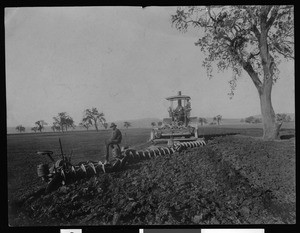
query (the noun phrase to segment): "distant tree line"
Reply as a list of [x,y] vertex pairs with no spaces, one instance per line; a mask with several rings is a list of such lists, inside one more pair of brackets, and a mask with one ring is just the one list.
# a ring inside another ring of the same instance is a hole
[[124,126],[127,130],[129,126],[130,127],[131,127],[131,123],[126,121],[125,123],[124,121]]
[[21,133],[21,132],[25,132],[25,127],[21,126],[23,125],[18,125],[16,128],[17,131]]
[[213,122],[217,122],[217,123],[219,126],[222,119],[222,116],[220,115],[218,115],[213,118]]
[[[85,109],[84,112],[81,122],[80,121],[79,126],[84,128],[87,130],[91,127],[95,127],[95,128],[98,132],[98,126],[101,125],[106,129],[107,129],[108,125],[104,116],[104,113],[97,110],[98,109],[94,107],[90,109]],[[51,128],[53,132],[66,132],[70,129],[75,129],[76,126],[74,121],[72,117],[66,112],[60,112],[57,116],[53,117],[53,122]],[[44,129],[46,125],[49,125],[43,120],[38,120],[37,122],[36,120],[34,127],[31,127],[31,131],[38,132],[42,132]],[[25,132],[25,127],[21,126],[23,125],[18,125],[15,129],[19,132]],[[129,124],[127,128],[130,126]]]
[[[97,108],[93,108],[84,110],[83,118],[79,124],[79,126],[84,128],[87,130],[94,126],[97,132],[99,130],[97,126],[102,125],[106,130],[108,127],[108,123],[107,123],[103,112],[98,112]],[[69,114],[65,112],[60,112],[57,116],[53,117],[54,122],[52,124],[51,129],[55,132],[65,132],[72,128],[74,130],[76,126],[73,118]],[[39,120],[35,122],[35,126],[31,128],[31,131],[38,132],[42,132],[47,124],[44,120]],[[258,117],[250,116],[240,120],[241,123],[246,123],[253,124],[262,123],[262,119]],[[276,118],[277,122],[288,122],[292,121],[291,116],[285,113],[276,114]],[[215,125],[218,124],[219,126],[222,120],[222,115],[218,115],[213,117],[213,121],[209,123],[211,125]],[[198,121],[201,125],[208,124],[208,121],[205,117],[199,117]],[[20,133],[25,132],[25,127],[21,125],[17,125],[15,129]],[[160,122],[151,122],[151,127],[159,126],[159,127],[163,125],[163,122],[159,121]],[[126,121],[123,126],[127,129],[132,126],[131,123]]]
[[199,117],[198,120],[198,121],[201,125],[202,127],[204,124],[215,125],[220,125],[222,120],[222,115],[218,115],[214,117],[213,116],[213,120],[212,122],[208,122],[208,120],[207,119],[203,117]]
[[[243,118],[239,121],[242,123],[246,123],[253,124],[262,123],[262,119],[258,117],[250,116],[246,118]],[[285,113],[279,113],[277,114],[276,115],[276,121],[279,122],[283,123],[284,122],[290,122],[292,120],[290,115],[289,115]]]
[[163,125],[163,122],[159,121],[160,122],[155,123],[157,122],[151,122],[151,126],[154,127],[157,125],[159,127]]
[[241,122],[242,123],[246,122],[245,123],[253,124],[262,123],[262,119],[257,117],[251,116],[247,117],[245,119],[241,119],[240,123]]
[[279,122],[288,122],[292,121],[292,120],[291,116],[284,113],[278,113],[280,114],[276,114],[276,120]]
[[208,122],[206,118],[200,117],[199,116],[198,121],[201,125],[202,126],[204,125],[202,124],[207,124]]
[[213,118],[211,122],[207,122],[209,121],[207,119],[203,117],[199,117],[198,120],[198,121],[201,125],[202,127],[204,124],[215,125],[220,125],[222,120],[222,115],[218,115],[214,117]]
[[[85,109],[83,115],[81,122],[80,121],[79,126],[88,130],[92,127],[94,127],[98,132],[99,130],[99,126],[103,125],[102,126],[106,129],[108,128],[108,123],[107,123],[103,112],[99,112],[97,108],[94,107],[90,109]],[[54,132],[65,132],[72,128],[73,130],[76,126],[75,123],[73,119],[69,114],[65,112],[60,112],[57,116],[53,117],[54,122],[51,128]],[[48,125],[45,121],[41,120],[36,122],[36,126],[31,129],[35,132],[40,131],[40,132],[44,129],[44,125]],[[127,129],[132,126],[131,123],[126,121],[125,123],[124,121],[124,127]]]

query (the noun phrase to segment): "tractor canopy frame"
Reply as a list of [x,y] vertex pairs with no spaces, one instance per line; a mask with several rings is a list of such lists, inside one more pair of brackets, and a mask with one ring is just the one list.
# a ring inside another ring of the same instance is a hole
[[[172,124],[183,125],[186,127],[187,127],[189,122],[190,116],[191,107],[190,98],[191,100],[190,96],[185,95],[181,95],[181,90],[180,92],[179,90],[178,95],[165,98],[170,102],[170,106],[168,110],[169,114],[169,116],[171,119]],[[178,107],[174,108],[174,102],[176,102],[177,100],[177,106]]]

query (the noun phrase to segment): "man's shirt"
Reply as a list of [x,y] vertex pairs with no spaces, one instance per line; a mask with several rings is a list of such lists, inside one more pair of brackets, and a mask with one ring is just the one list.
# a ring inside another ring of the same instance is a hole
[[113,130],[111,138],[111,141],[117,141],[115,142],[120,143],[122,139],[122,134],[120,130],[116,128],[117,129]]

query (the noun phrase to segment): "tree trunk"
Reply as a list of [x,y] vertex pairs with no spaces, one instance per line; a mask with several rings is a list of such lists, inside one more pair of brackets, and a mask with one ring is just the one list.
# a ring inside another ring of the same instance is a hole
[[253,82],[259,93],[261,110],[263,127],[263,140],[270,141],[278,139],[279,135],[279,131],[281,124],[276,123],[275,114],[272,106],[271,99],[271,95],[273,82],[274,68],[274,59],[269,52],[267,40],[268,35],[267,18],[267,12],[262,12],[260,17],[261,21],[260,23],[261,33],[256,35],[259,42],[259,48],[262,66],[263,68],[263,82],[261,82],[258,76],[258,73],[254,71],[250,61],[244,62],[243,60],[241,63],[251,78]]
[[269,141],[273,140],[278,139],[279,135],[279,131],[282,124],[278,124],[275,119],[275,114],[272,106],[271,99],[272,81],[268,82],[265,82],[261,92],[259,92],[261,109],[263,128],[263,140]]

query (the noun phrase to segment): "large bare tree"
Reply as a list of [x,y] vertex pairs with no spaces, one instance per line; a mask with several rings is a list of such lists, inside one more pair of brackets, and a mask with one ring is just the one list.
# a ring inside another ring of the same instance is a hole
[[42,129],[43,131],[45,125],[49,125],[43,120],[38,120],[40,121],[36,121],[35,124],[37,129],[41,132],[42,132]]
[[276,119],[272,104],[271,97],[272,87],[278,78],[279,74],[278,65],[283,59],[287,60],[294,59],[294,6],[269,5],[265,6],[244,6],[214,6],[192,7],[179,7],[174,15],[172,15],[172,24],[179,30],[185,32],[190,26],[203,29],[204,35],[194,45],[199,46],[206,55],[203,65],[207,68],[208,77],[212,77],[212,71],[215,63],[217,68],[220,72],[231,68],[233,72],[232,80],[230,81],[231,93],[232,96],[236,87],[237,77],[241,75],[244,69],[253,82],[259,94],[261,111],[263,124],[263,140],[273,140],[277,138],[281,124]]
[[66,112],[60,112],[62,113],[57,113],[59,114],[55,117],[53,117],[54,123],[53,121],[53,126],[54,124],[56,130],[61,130],[63,132],[68,130],[68,128],[75,128],[75,126],[73,118],[69,116]]
[[84,112],[84,116],[82,120],[82,122],[87,122],[91,125],[95,125],[94,126],[96,130],[97,132],[98,130],[98,124],[101,123],[103,125],[106,121],[105,116],[104,118],[104,113],[98,111],[96,107],[95,109],[94,107],[90,109],[86,109]]

